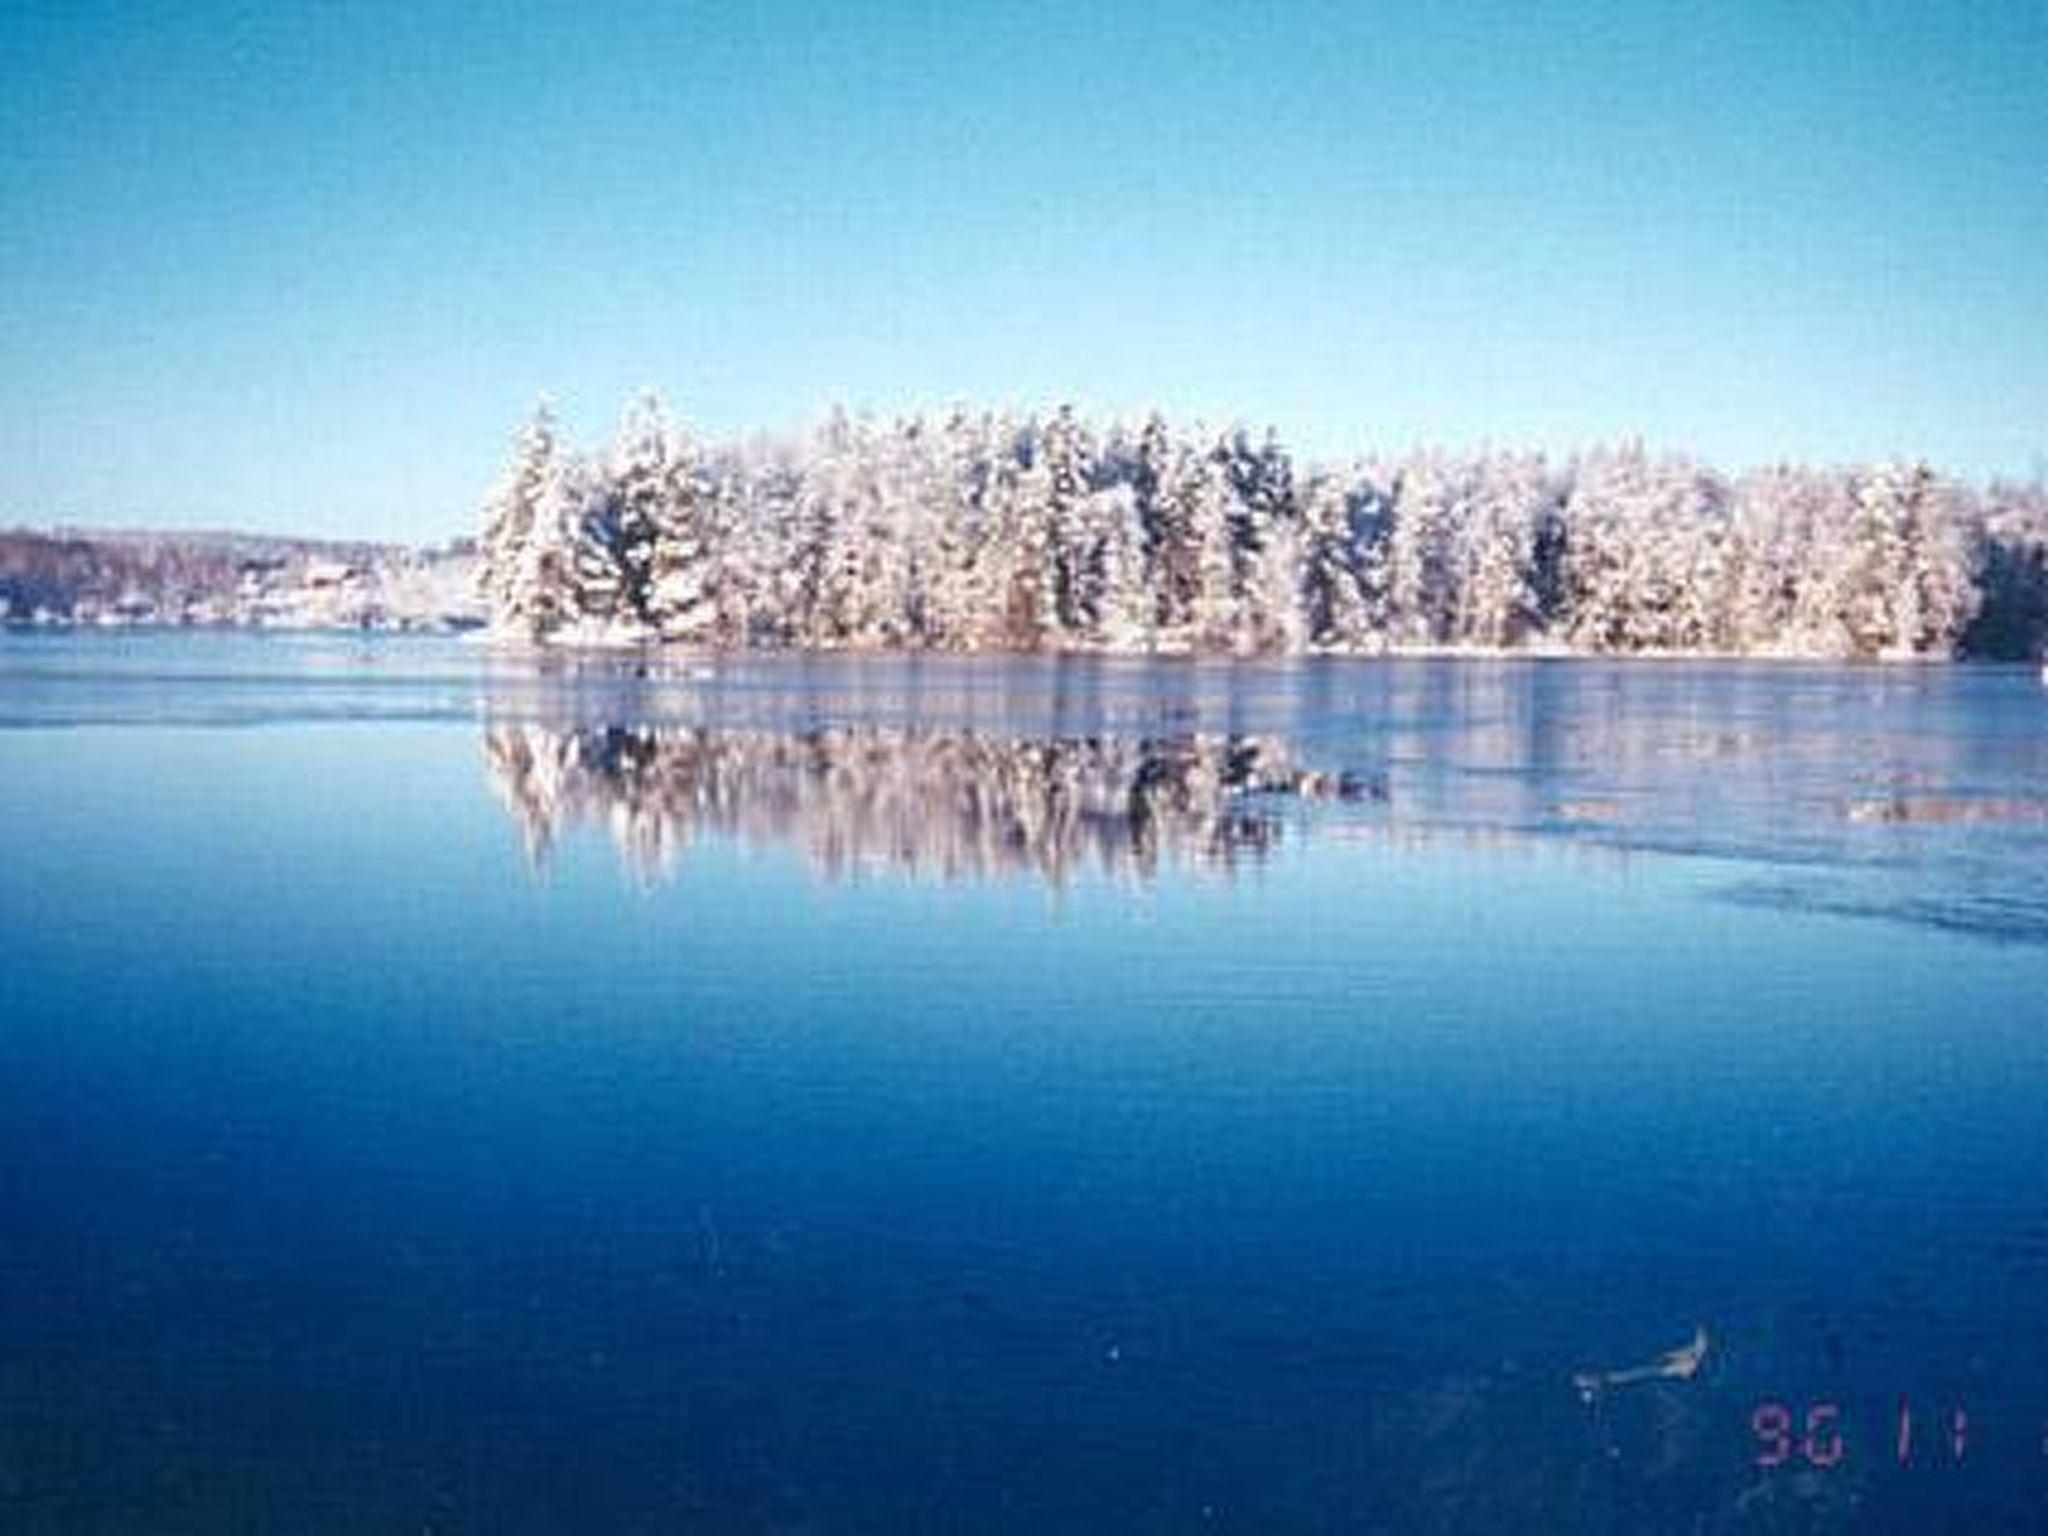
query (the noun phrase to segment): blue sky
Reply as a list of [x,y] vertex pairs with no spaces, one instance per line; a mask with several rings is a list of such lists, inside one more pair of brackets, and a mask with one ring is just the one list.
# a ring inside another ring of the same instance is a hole
[[0,56],[0,521],[227,525],[429,539],[464,530],[533,397],[553,392],[578,438],[604,437],[629,391],[656,384],[708,435],[804,426],[836,401],[884,412],[960,399],[1271,422],[1307,458],[1426,442],[1567,447],[1632,432],[1724,462],[1920,453],[1968,474],[2032,473],[2048,445],[2048,7],[2016,5],[1159,4],[677,5],[359,3],[66,4],[6,7]]

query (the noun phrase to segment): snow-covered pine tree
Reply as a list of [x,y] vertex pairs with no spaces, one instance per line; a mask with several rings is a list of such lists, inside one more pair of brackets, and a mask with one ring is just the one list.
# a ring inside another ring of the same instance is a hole
[[999,429],[990,494],[991,537],[994,543],[992,572],[1000,617],[1000,644],[1008,649],[1034,651],[1056,646],[1061,637],[1056,551],[1053,540],[1054,476],[1043,449],[1041,429],[1034,420],[1020,429],[1007,425]]
[[1746,474],[1732,487],[1728,580],[1724,590],[1729,609],[1724,621],[1734,650],[1746,654],[1793,653],[1805,648],[1797,632],[1797,596],[1805,553],[1822,519],[1827,494],[1819,477],[1784,464]]
[[1616,652],[1683,649],[1704,639],[1693,632],[1697,617],[1687,604],[1687,585],[1703,564],[1700,541],[1721,536],[1725,512],[1720,487],[1691,460],[1677,456],[1653,461],[1637,440],[1612,450],[1597,450],[1577,462],[1564,508],[1563,579],[1567,637],[1580,650]]
[[1394,642],[1395,624],[1393,605],[1393,532],[1395,525],[1394,491],[1398,481],[1398,468],[1384,462],[1370,461],[1357,465],[1349,476],[1348,497],[1359,592],[1365,608],[1362,649],[1382,653]]
[[684,509],[673,504],[679,499],[687,501],[687,491],[678,487],[675,434],[666,406],[658,393],[648,389],[631,402],[624,413],[607,468],[604,504],[606,554],[611,568],[610,618],[621,635],[656,631],[653,590],[664,537],[676,529]]
[[1193,556],[1193,583],[1186,628],[1189,643],[1199,651],[1234,651],[1241,631],[1237,588],[1236,531],[1240,520],[1228,454],[1211,451],[1191,464],[1192,479],[1188,488],[1188,524]]
[[699,467],[695,446],[684,429],[671,418],[659,398],[649,394],[623,424],[616,456],[619,497],[625,510],[624,561],[627,573],[628,606],[651,631],[664,639],[702,645],[719,640],[719,563],[728,556],[716,534],[712,485]]
[[870,595],[867,589],[869,520],[866,511],[875,470],[874,445],[867,425],[836,410],[814,443],[805,476],[806,518],[814,543],[815,581],[808,644],[829,647],[860,646],[867,630]]
[[1908,470],[1902,465],[1884,464],[1860,474],[1854,485],[1848,549],[1839,592],[1840,616],[1852,655],[1874,657],[1898,652],[1901,624],[1898,609],[1902,590],[1909,578],[1911,554],[1907,528]]
[[1033,495],[1041,497],[1051,565],[1050,576],[1055,625],[1060,636],[1086,639],[1097,623],[1101,578],[1084,504],[1094,487],[1095,445],[1070,404],[1061,404],[1038,432],[1030,483]]
[[1971,551],[1955,499],[1926,463],[1879,465],[1859,476],[1855,487],[1849,552],[1840,596],[1842,621],[1853,655],[1901,658],[1948,654],[1974,611],[1976,593],[1971,578]]
[[1298,651],[1306,633],[1301,604],[1301,539],[1292,461],[1275,431],[1268,429],[1259,447],[1237,463],[1250,473],[1237,485],[1241,508],[1236,555],[1240,618],[1239,648],[1270,652]]
[[692,450],[684,461],[696,463],[686,483],[709,558],[708,576],[710,623],[701,641],[723,647],[741,646],[753,640],[767,570],[762,530],[753,502],[754,482],[737,456],[723,453],[708,462],[698,461]]
[[628,606],[621,520],[612,464],[607,460],[594,463],[579,461],[562,477],[564,496],[563,519],[569,544],[569,611],[559,628],[570,632],[568,637],[582,643],[612,644],[626,634],[639,633],[639,619]]
[[1688,456],[1663,460],[1652,523],[1658,537],[1652,549],[1662,562],[1655,573],[1669,592],[1660,639],[1663,649],[1681,652],[1724,652],[1732,648],[1732,535],[1729,490],[1718,477]]
[[1154,621],[1152,592],[1145,578],[1144,541],[1134,488],[1127,481],[1092,492],[1083,505],[1083,517],[1088,531],[1090,580],[1086,596],[1091,642],[1113,652],[1131,652],[1149,647]]
[[1943,479],[1923,462],[1916,465],[1908,525],[1913,558],[1911,578],[1918,627],[1902,636],[1917,657],[1947,657],[1957,653],[1965,633],[1980,610],[1983,594],[1981,579],[1984,551],[1982,510],[1968,490]]
[[1540,623],[1535,577],[1535,548],[1549,493],[1548,477],[1541,456],[1494,453],[1477,458],[1470,469],[1471,490],[1463,521],[1456,530],[1454,563],[1455,617],[1451,628],[1459,643],[1497,649],[1521,644]]
[[505,603],[498,616],[497,625],[505,634],[543,641],[582,624],[586,616],[581,562],[584,556],[584,519],[590,495],[590,474],[579,460],[556,457],[526,535],[516,552]]
[[1320,649],[1347,651],[1367,649],[1373,640],[1369,610],[1361,578],[1360,548],[1354,523],[1351,489],[1344,475],[1329,473],[1312,476],[1301,498],[1303,533],[1302,570],[1302,602],[1305,643]]
[[1174,449],[1171,433],[1165,419],[1157,410],[1149,412],[1128,452],[1129,479],[1141,540],[1144,586],[1152,595],[1151,628],[1171,627],[1171,606],[1166,594],[1170,575],[1165,555],[1169,545],[1169,528],[1173,515],[1166,499]]
[[[1140,515],[1147,528],[1147,565],[1152,577],[1155,641],[1170,649],[1188,649],[1195,644],[1196,614],[1202,602],[1204,499],[1212,490],[1205,458],[1186,443],[1172,440],[1163,420],[1155,415],[1148,423],[1141,441],[1140,457],[1153,484],[1148,494],[1139,481]],[[1212,521],[1220,529],[1228,520],[1220,505]]]
[[743,640],[764,645],[791,646],[805,644],[813,606],[819,544],[808,520],[812,510],[806,495],[805,476],[800,451],[779,445],[760,447],[754,455],[740,457],[734,471],[743,505],[742,521],[748,543],[745,559],[748,622]]
[[512,633],[528,633],[530,628],[519,611],[521,599],[519,579],[523,550],[533,536],[536,520],[558,470],[558,449],[555,419],[551,403],[543,397],[517,436],[511,462],[501,483],[485,506],[479,545],[478,586],[493,627]]
[[866,644],[894,647],[923,644],[928,625],[927,604],[934,490],[930,427],[920,415],[896,419],[881,437],[870,496],[861,508],[868,524],[866,582],[869,595]]
[[986,424],[955,408],[932,431],[922,498],[927,504],[929,546],[922,563],[923,605],[922,642],[937,649],[976,649],[982,641],[979,619],[988,611],[986,539],[982,508],[982,486],[986,478]]
[[1465,465],[1442,453],[1422,451],[1403,461],[1393,481],[1391,523],[1386,546],[1386,604],[1389,638],[1396,646],[1429,647],[1444,645],[1454,637],[1456,620],[1455,551],[1457,533],[1470,499],[1469,475]]
[[1783,533],[1787,578],[1791,588],[1789,624],[1781,641],[1782,648],[1807,656],[1846,657],[1855,650],[1845,621],[1855,538],[1855,479],[1849,472],[1798,470],[1787,486],[1784,512],[1793,519]]

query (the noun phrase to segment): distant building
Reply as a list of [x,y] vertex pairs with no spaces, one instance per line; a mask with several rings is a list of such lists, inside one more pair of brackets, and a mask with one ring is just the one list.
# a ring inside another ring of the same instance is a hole
[[320,559],[309,561],[305,571],[305,586],[316,589],[330,589],[343,587],[362,574],[357,568],[344,562]]

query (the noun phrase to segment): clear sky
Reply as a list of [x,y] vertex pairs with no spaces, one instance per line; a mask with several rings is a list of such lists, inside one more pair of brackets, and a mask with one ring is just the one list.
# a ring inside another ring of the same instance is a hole
[[1272,424],[1307,458],[1427,442],[1567,447],[1632,432],[1724,462],[1920,453],[1968,474],[2033,473],[2048,437],[2048,6],[2020,3],[1593,4],[1139,3],[521,4],[65,1],[4,7],[0,35],[0,521],[201,524],[433,539],[465,529],[533,397],[553,392],[578,439],[603,438],[629,391],[655,384],[706,434],[802,427],[828,408],[1053,402]]

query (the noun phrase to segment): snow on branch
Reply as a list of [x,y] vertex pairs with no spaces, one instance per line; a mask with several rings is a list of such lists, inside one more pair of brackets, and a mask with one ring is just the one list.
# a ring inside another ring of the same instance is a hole
[[2048,503],[2039,488],[1973,490],[1916,463],[1820,470],[1785,465],[1729,480],[1687,455],[1653,455],[1634,442],[1553,463],[1533,454],[1427,452],[1333,469],[1299,469],[1275,436],[1177,431],[1156,414],[1136,428],[1090,424],[1068,406],[1034,418],[961,412],[877,423],[836,414],[798,445],[699,446],[652,394],[633,403],[610,450],[582,455],[564,448],[544,407],[520,435],[503,483],[482,511],[480,585],[498,635],[559,644],[1239,654],[1378,653],[1451,650],[1942,659],[1974,648],[2025,655],[2048,630]]

